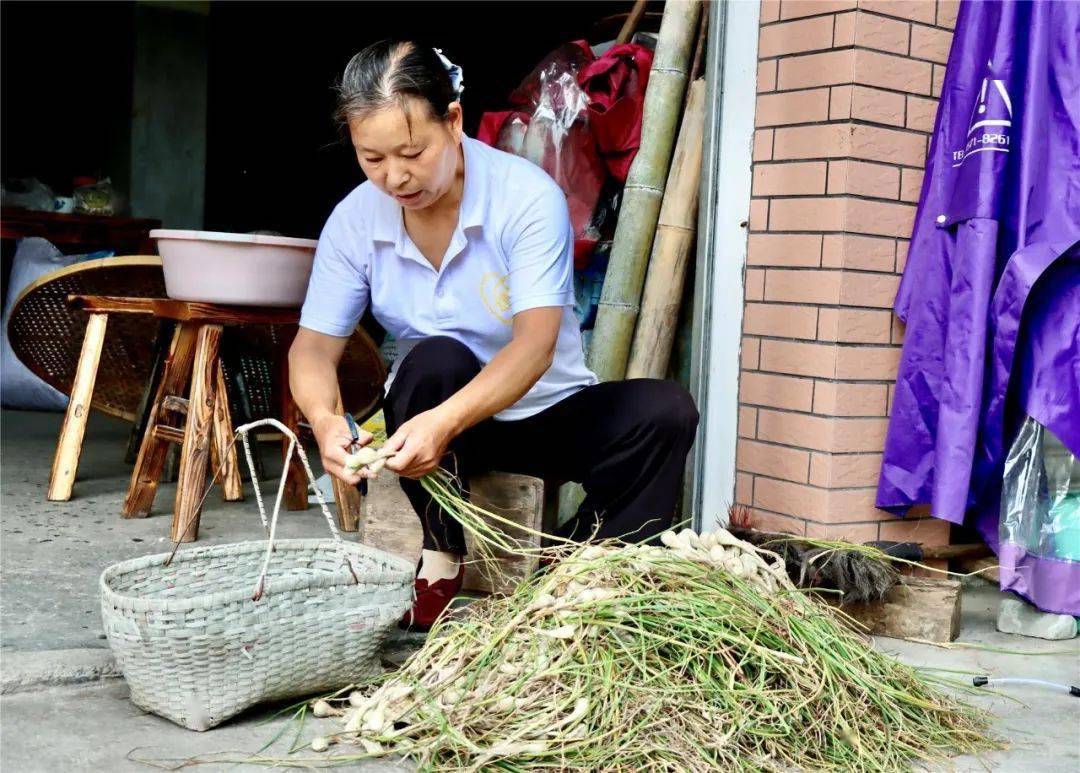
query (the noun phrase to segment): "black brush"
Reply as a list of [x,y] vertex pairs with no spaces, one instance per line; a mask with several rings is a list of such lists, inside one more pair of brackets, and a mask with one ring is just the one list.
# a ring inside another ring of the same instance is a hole
[[761,548],[778,554],[783,558],[788,575],[797,587],[840,591],[844,603],[882,601],[898,580],[899,576],[888,555],[877,549],[854,544],[848,549],[833,543],[824,545],[789,535],[763,532],[733,525],[728,528],[734,536]]

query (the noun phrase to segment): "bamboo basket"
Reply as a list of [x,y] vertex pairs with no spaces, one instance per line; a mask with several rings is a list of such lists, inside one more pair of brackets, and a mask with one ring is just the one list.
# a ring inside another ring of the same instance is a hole
[[[257,483],[254,490],[268,540],[202,547],[179,554],[159,554],[121,562],[106,569],[101,577],[102,615],[106,637],[130,688],[132,703],[192,730],[207,730],[258,703],[334,690],[378,671],[381,645],[412,602],[413,568],[407,560],[342,538],[318,488],[314,487],[333,539],[274,539],[283,492],[281,486],[269,523]],[[310,478],[312,474],[304,452],[288,429],[274,420],[262,420],[237,429],[251,465],[248,430],[269,423],[292,438],[288,456],[296,449]]]

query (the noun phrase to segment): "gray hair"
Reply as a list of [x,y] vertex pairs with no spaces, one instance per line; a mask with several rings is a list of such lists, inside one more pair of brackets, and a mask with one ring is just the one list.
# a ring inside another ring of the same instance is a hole
[[337,106],[334,117],[346,124],[350,118],[363,117],[378,110],[391,106],[401,107],[408,115],[406,100],[410,97],[425,101],[433,118],[444,120],[448,117],[450,103],[456,101],[459,96],[439,55],[433,48],[410,41],[383,40],[368,46],[350,59],[337,86]]

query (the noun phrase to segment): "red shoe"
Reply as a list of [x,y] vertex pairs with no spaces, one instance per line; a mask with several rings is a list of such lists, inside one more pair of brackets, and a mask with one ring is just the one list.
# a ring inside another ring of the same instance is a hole
[[415,601],[412,609],[406,613],[399,623],[399,627],[410,631],[427,632],[448,607],[455,596],[462,590],[464,574],[464,563],[462,562],[455,577],[441,580],[430,583],[425,579],[418,578],[414,580]]

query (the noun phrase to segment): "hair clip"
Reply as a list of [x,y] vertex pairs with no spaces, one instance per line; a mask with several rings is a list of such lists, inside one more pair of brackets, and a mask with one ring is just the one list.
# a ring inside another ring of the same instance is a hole
[[433,49],[439,58],[447,72],[450,78],[452,88],[455,94],[459,99],[464,89],[463,75],[463,71],[460,66],[455,64],[447,57],[443,53],[442,49],[438,48]]

